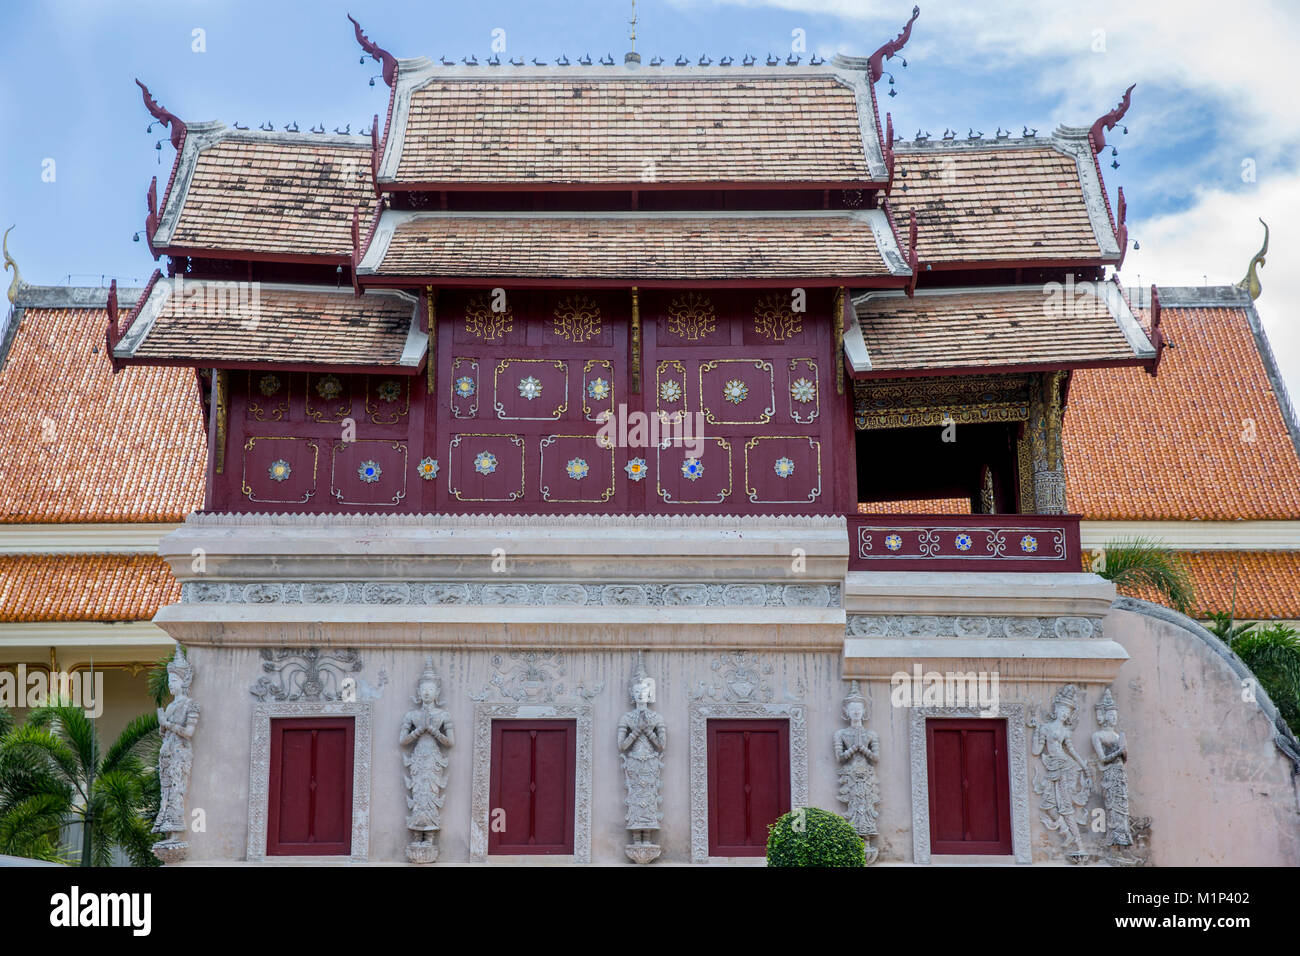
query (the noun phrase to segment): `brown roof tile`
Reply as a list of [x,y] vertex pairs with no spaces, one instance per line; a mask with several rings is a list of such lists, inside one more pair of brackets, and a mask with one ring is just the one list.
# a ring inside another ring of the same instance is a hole
[[[1136,362],[1155,354],[1113,286],[1110,304],[1099,295],[1081,292],[1050,294],[1040,286],[1011,289],[1005,288],[919,292],[911,299],[899,293],[871,293],[855,302],[872,372],[1025,366],[1075,367],[1089,363]],[[1111,308],[1124,314],[1140,338],[1141,355],[1131,346]],[[855,366],[855,375],[866,371]]]
[[903,515],[911,514],[934,515],[952,515],[971,514],[971,501],[965,498],[940,498],[934,499],[899,500],[879,502],[862,502],[858,504],[858,514]]
[[[681,216],[525,216],[423,215],[400,220],[385,248],[381,242],[385,227],[382,220],[374,243],[359,267],[358,275],[557,278],[576,279],[707,279],[890,276],[866,213],[829,215]],[[896,254],[897,270],[906,274],[906,268]]]
[[910,149],[902,145],[896,152],[895,183],[890,199],[901,235],[907,231],[910,213],[915,210],[918,223],[918,254],[921,262],[934,264],[1009,261],[1099,260],[1102,255],[1088,212],[1075,158],[1051,147]]
[[371,184],[369,144],[314,143],[304,136],[303,140],[243,137],[229,132],[224,139],[200,149],[190,179],[177,182],[167,200],[169,207],[183,201],[173,232],[158,248],[237,251],[266,255],[347,257],[352,251],[351,226],[354,206],[360,206],[362,221],[370,221],[376,201]]
[[23,554],[0,556],[0,622],[111,621],[149,621],[160,607],[180,600],[180,588],[166,563],[159,556],[148,554]]
[[106,312],[102,309],[27,309],[21,311],[21,321],[0,374],[0,422],[4,423],[0,452],[0,522],[121,522],[178,521],[201,504],[205,464],[205,435],[194,375],[190,370],[133,367],[114,375],[103,352]]
[[832,75],[793,75],[782,77],[659,79],[458,79],[435,77],[413,91],[394,182],[411,184],[540,183],[871,182],[855,92]]
[[216,363],[365,365],[418,365],[422,352],[404,357],[417,307],[415,298],[400,293],[377,291],[357,297],[348,286],[340,290],[315,287],[171,280],[164,279],[155,284],[114,354],[133,362],[161,361],[182,364]]
[[1155,379],[1138,368],[1076,371],[1071,382],[1064,428],[1067,480],[1067,510],[1093,520],[1233,520],[1300,519],[1300,463],[1243,308],[1164,308],[1161,328],[1173,347],[1165,350]]

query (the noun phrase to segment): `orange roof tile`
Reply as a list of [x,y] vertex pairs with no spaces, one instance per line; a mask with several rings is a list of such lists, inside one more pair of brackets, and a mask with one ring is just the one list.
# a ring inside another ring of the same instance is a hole
[[[864,151],[863,125],[855,90],[835,75],[801,73],[779,76],[650,77],[642,74],[619,78],[536,76],[529,78],[415,78],[406,116],[397,116],[395,139],[388,144],[379,180],[399,184],[698,183],[875,182]],[[874,123],[871,103],[865,104],[869,130]],[[391,177],[384,172],[397,160]]]
[[160,607],[180,600],[180,588],[166,563],[159,556],[148,554],[22,554],[0,556],[0,622],[101,621],[149,621]]
[[115,356],[136,362],[196,365],[314,364],[417,367],[425,351],[427,338],[418,332],[417,299],[401,292],[376,291],[357,297],[349,286],[340,288],[204,281],[175,279],[158,280],[114,351]]
[[[634,214],[587,216],[580,215],[404,214],[385,213],[357,275],[511,278],[625,279],[772,279],[905,275],[909,272],[894,247],[883,217],[874,210],[849,213],[819,214],[706,215]],[[889,264],[878,242],[877,235],[887,244]],[[878,217],[882,232],[872,229]]]
[[184,145],[175,181],[165,203],[154,245],[160,249],[235,251],[265,255],[348,257],[352,250],[351,227],[354,207],[359,206],[363,222],[372,218],[376,200],[371,183],[371,143],[358,137],[330,137],[324,142],[278,134],[233,131],[223,128],[215,132],[195,127]]
[[[1194,617],[1205,619],[1215,612],[1232,612],[1235,591],[1235,616],[1237,620],[1300,619],[1300,551],[1179,551],[1192,578],[1194,591]],[[1140,589],[1123,589],[1124,594],[1163,604],[1158,594]],[[1085,551],[1084,566],[1089,566],[1093,556]]]
[[[918,220],[918,255],[922,264],[1099,260],[1103,258],[1076,158],[1045,143],[1041,146],[897,146],[894,188],[890,200],[901,236],[906,234],[912,210]],[[1108,222],[1102,234],[1112,248],[1115,241]],[[1104,205],[1094,212],[1100,226]],[[1094,202],[1105,204],[1099,194]]]
[[1245,305],[1162,309],[1162,330],[1173,347],[1165,350],[1155,379],[1138,368],[1076,371],[1072,376],[1064,427],[1067,483],[1067,510],[1091,520],[1237,520],[1300,519],[1300,461],[1254,338]]
[[1156,354],[1115,287],[1103,284],[1100,294],[1068,289],[1055,295],[1039,286],[919,291],[911,299],[899,292],[869,293],[855,300],[856,313],[866,349],[867,368],[852,367],[855,375],[917,369],[936,370],[1031,366],[1076,367],[1092,363],[1139,362]]
[[178,521],[201,504],[206,456],[203,422],[193,371],[187,369],[129,368],[114,376],[104,353],[105,309],[25,308],[14,313],[19,324],[0,370],[0,422],[4,423],[4,440],[0,444],[0,523]]
[[897,515],[910,514],[945,515],[972,514],[970,499],[960,498],[939,498],[934,499],[900,500],[877,502],[862,502],[858,504],[858,514],[893,514]]

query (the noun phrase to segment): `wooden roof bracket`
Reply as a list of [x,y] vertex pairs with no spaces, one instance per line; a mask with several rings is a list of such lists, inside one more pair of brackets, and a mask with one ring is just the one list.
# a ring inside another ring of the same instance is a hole
[[1150,327],[1149,338],[1155,351],[1155,356],[1146,364],[1145,369],[1152,377],[1156,377],[1163,349],[1165,348],[1165,341],[1161,326],[1161,308],[1157,286],[1153,283],[1151,287],[1150,304]]
[[1126,255],[1127,249],[1128,228],[1126,222],[1126,201],[1122,186],[1118,188],[1116,216],[1116,228],[1115,232],[1119,253],[1119,258],[1115,266],[1116,271],[1121,270]]
[[910,211],[909,224],[909,245],[907,255],[907,262],[912,274],[905,291],[908,298],[913,298],[919,276],[918,233],[918,224],[915,210]]

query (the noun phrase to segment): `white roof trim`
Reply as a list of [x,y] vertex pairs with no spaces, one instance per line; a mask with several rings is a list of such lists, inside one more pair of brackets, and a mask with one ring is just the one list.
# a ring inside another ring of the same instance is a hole
[[1107,200],[1089,139],[1087,128],[1059,126],[1052,136],[1052,144],[1075,159],[1087,212],[1102,258],[1118,258],[1121,254],[1112,226]]
[[1176,550],[1215,551],[1300,551],[1300,521],[1272,520],[1246,521],[1164,521],[1154,520],[1106,521],[1085,519],[1080,523],[1082,548],[1095,551],[1115,539],[1141,536],[1155,539]]

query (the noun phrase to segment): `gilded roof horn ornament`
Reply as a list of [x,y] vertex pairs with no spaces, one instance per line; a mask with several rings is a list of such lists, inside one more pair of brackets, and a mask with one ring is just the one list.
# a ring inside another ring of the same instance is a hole
[[1236,288],[1241,289],[1248,292],[1252,300],[1257,299],[1261,293],[1262,287],[1256,269],[1265,265],[1265,256],[1268,250],[1269,236],[1269,228],[1261,217],[1259,220],[1264,227],[1265,234],[1262,246],[1251,260],[1244,278],[1236,284]]
[[1130,105],[1132,91],[1137,84],[1132,84],[1124,93],[1116,108],[1104,114],[1095,121],[1090,128],[1089,135],[1095,154],[1100,154],[1106,145],[1105,132],[1114,128],[1126,113]]
[[0,247],[3,251],[4,271],[12,270],[14,274],[7,293],[7,298],[11,305],[15,304],[20,287],[24,284],[17,264],[7,251],[7,236],[15,226],[11,225],[5,232]]
[[911,16],[900,33],[895,39],[884,44],[875,51],[868,59],[868,66],[870,82],[874,84],[881,78],[884,72],[883,64],[885,59],[889,59],[896,55],[909,40],[913,24],[919,16],[920,11],[919,6],[914,6]]
[[370,40],[363,32],[357,20],[348,13],[348,18],[353,24],[357,41],[365,52],[382,64],[382,77],[386,85],[393,88],[397,72],[397,60],[393,55]]

